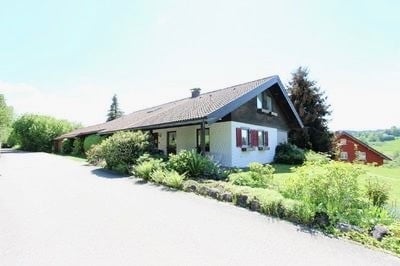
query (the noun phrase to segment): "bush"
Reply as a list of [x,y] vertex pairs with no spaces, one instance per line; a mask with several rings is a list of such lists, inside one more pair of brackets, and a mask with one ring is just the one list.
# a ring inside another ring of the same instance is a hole
[[104,138],[96,134],[91,135],[87,136],[86,136],[83,143],[83,149],[85,153],[90,150],[90,148],[94,145],[101,143],[101,142]]
[[204,156],[198,153],[194,150],[188,151],[184,150],[175,155],[173,154],[169,155],[168,168],[176,171],[180,174],[187,174],[187,176],[194,178],[207,177],[214,178],[218,178],[221,171],[217,165],[207,157]]
[[163,182],[164,184],[165,173],[165,169],[157,169],[150,174],[150,179],[156,183],[162,184]]
[[162,169],[161,168],[153,171],[150,175],[151,180],[157,183],[166,185],[167,186],[178,189],[182,189],[184,178],[185,180],[185,176],[184,174],[180,174],[174,170],[170,170]]
[[73,149],[73,140],[69,139],[64,139],[62,142],[61,147],[61,151],[59,151],[63,154],[71,154],[71,153]]
[[132,165],[136,163],[138,158],[145,153],[148,152],[149,147],[148,134],[140,131],[135,132],[118,132],[103,141],[99,144],[93,146],[92,148],[97,147],[94,154],[92,159],[95,161],[98,160],[104,160],[107,168],[119,171],[128,174]]
[[303,150],[292,144],[286,143],[281,143],[276,147],[274,160],[276,163],[289,164],[302,164],[305,160],[305,155]]
[[233,184],[243,186],[258,187],[262,187],[266,188],[271,182],[273,178],[273,174],[275,170],[271,165],[263,165],[259,163],[250,163],[249,166],[249,171],[247,172],[234,173],[229,175],[229,181]]
[[360,210],[366,206],[360,198],[361,194],[358,182],[358,178],[363,172],[360,167],[346,163],[338,162],[331,162],[326,164],[310,163],[306,162],[303,166],[296,168],[295,175],[291,176],[284,184],[282,191],[285,196],[294,199],[302,201],[312,212],[326,213],[332,222],[346,222],[355,224],[359,224],[362,214]]
[[75,156],[79,156],[83,155],[83,143],[81,139],[80,138],[76,138],[75,140],[74,138],[72,150],[71,154]]
[[[165,163],[163,163],[161,159],[148,158],[148,159],[142,161],[133,167],[133,174],[146,180],[149,180],[151,176],[151,173],[155,171],[156,170],[165,168]],[[139,158],[138,162],[141,159]]]
[[383,207],[387,202],[389,198],[389,189],[386,184],[383,183],[376,179],[373,180],[369,179],[366,185],[366,195],[373,205],[379,207]]
[[104,157],[103,149],[101,145],[93,145],[91,149],[86,152],[87,161],[91,164],[96,165],[105,166],[105,163],[103,165],[102,162],[105,162],[104,159],[105,155]]
[[21,149],[29,151],[38,151],[51,152],[53,147],[53,139],[63,134],[71,131],[78,126],[74,124],[65,120],[59,120],[52,117],[30,114],[26,114],[17,119],[13,124],[13,131],[15,135],[15,138],[20,146]]
[[329,163],[331,160],[329,155],[324,153],[318,153],[311,150],[305,153],[305,161],[309,162],[316,163],[320,164]]
[[164,180],[164,182],[163,183],[168,186],[173,188],[180,189],[182,188],[184,179],[185,179],[185,175],[183,174],[179,174],[178,172],[171,170],[173,171],[165,171]]

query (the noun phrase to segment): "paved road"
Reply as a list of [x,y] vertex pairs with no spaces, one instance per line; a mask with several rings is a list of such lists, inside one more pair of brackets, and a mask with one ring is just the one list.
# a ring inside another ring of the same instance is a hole
[[101,170],[70,159],[43,153],[4,153],[0,158],[0,265],[205,265],[400,265],[400,260],[393,256],[356,245],[346,241],[334,239],[318,234],[311,234],[289,223],[257,214],[234,206],[182,192],[173,192],[148,184],[142,184],[127,178],[118,178]]

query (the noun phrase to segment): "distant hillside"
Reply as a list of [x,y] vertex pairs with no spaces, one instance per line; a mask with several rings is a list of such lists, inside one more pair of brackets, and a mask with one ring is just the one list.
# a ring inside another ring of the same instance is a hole
[[347,132],[367,143],[371,144],[377,142],[393,141],[394,140],[398,137],[400,137],[400,127],[399,127],[394,126],[389,129],[370,130],[358,131],[354,131],[348,130]]

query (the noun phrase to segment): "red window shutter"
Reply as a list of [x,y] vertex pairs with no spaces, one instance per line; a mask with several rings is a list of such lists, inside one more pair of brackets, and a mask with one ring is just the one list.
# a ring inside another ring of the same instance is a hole
[[257,147],[258,147],[259,143],[258,142],[258,133],[259,131],[258,130],[254,130],[254,134],[253,132],[254,138],[254,146]]
[[237,147],[241,147],[242,145],[242,129],[240,128],[236,128],[236,145]]
[[268,131],[264,131],[264,146],[269,146],[269,142]]

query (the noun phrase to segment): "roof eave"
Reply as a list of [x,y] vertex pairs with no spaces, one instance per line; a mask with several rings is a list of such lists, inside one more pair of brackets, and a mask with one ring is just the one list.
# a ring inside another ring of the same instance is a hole
[[265,82],[255,88],[249,92],[245,94],[217,110],[211,113],[207,117],[207,123],[213,123],[217,121],[226,115],[230,113],[255,97],[262,92],[272,87],[273,85],[278,84],[279,87],[284,97],[296,119],[297,123],[300,128],[303,128],[304,126],[287,93],[285,88],[280,80],[278,76],[273,76]]

